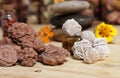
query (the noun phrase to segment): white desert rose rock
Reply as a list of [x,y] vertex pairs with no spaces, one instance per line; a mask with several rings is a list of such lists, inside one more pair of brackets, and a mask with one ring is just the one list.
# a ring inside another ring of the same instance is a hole
[[80,24],[73,19],[70,19],[68,20],[63,24],[62,28],[63,32],[64,32],[69,35],[72,36],[80,36],[81,35],[81,31],[82,29],[81,25],[78,25]]
[[93,32],[88,30],[81,32],[82,27],[80,26],[78,22],[77,23],[74,19],[70,19],[68,20],[63,24],[62,28],[63,32],[69,35],[70,36],[74,36],[72,37],[77,36],[78,36],[82,38],[82,39],[83,40],[74,42],[74,44],[72,48],[73,52],[73,54],[74,58],[78,59],[82,59],[85,63],[91,64],[96,62],[100,60],[104,60],[109,55],[110,51],[108,47],[107,43],[104,38],[96,38]]
[[78,59],[83,59],[85,63],[91,64],[92,63],[96,63],[94,62],[98,61],[99,57],[99,53],[98,50],[97,50],[92,47],[92,43],[89,41],[85,39],[82,40],[78,42],[75,42],[73,46],[73,50],[74,54],[73,52],[75,58]]
[[83,58],[83,59],[85,63],[91,64],[97,62],[99,59],[99,51],[97,49],[90,47],[89,48],[88,47],[84,53]]
[[94,48],[98,50],[99,52],[99,56],[100,54],[99,60],[103,60],[107,57],[109,56],[110,52],[110,51],[106,42],[104,38],[98,38],[95,40],[94,47]]
[[92,43],[85,39],[84,40],[77,42],[74,43],[73,48],[73,53],[75,58],[78,59],[84,59],[84,55],[83,57],[85,51],[86,51],[87,48],[92,47]]
[[93,44],[93,47],[101,45],[107,45],[107,41],[106,43],[105,38],[96,38]]
[[100,60],[104,60],[107,56],[108,58],[108,56],[110,52],[110,51],[104,38],[96,38],[94,43],[92,43],[89,41],[85,39],[82,40],[78,42],[75,42],[73,46],[73,53],[75,58],[78,59],[83,59],[84,62],[90,64],[94,63]]
[[81,33],[81,38],[84,39],[88,40],[93,43],[94,42],[96,38],[93,32],[88,30],[84,31]]

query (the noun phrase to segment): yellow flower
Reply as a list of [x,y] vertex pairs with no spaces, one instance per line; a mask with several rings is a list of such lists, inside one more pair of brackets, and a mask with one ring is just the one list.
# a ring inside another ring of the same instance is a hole
[[38,33],[38,35],[39,39],[46,43],[50,42],[51,41],[50,38],[52,38],[54,35],[53,31],[52,33],[51,30],[50,26],[45,26],[41,28],[40,29]]
[[64,2],[64,0],[54,0],[54,3]]
[[106,39],[106,43],[107,41],[108,43],[113,41],[114,37],[115,36],[119,33],[118,32],[116,28],[114,28],[114,26],[110,24],[106,24],[103,22],[98,25],[97,26],[95,32],[96,37],[99,38],[105,38]]

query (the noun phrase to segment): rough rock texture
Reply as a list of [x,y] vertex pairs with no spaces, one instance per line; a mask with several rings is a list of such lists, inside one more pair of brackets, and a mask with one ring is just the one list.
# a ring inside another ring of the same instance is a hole
[[32,28],[27,24],[23,23],[14,23],[10,28],[9,26],[8,33],[9,37],[13,39],[13,40],[23,37],[27,35],[34,36],[36,36],[36,34]]
[[78,41],[74,43],[73,48],[73,53],[75,58],[78,59],[84,59],[84,53],[88,48],[92,48],[92,43],[85,39],[84,40]]
[[43,52],[45,48],[45,46],[43,42],[39,40],[35,32],[31,27],[24,23],[15,23],[10,27],[8,29],[8,36],[16,43],[22,47],[31,47],[32,48],[39,53]]
[[45,50],[42,54],[38,56],[38,61],[44,63],[42,64],[50,65],[55,66],[53,65],[58,65],[64,63],[64,62],[67,56],[68,57],[70,54],[66,49],[62,48],[56,47],[50,44],[50,45],[47,46]]
[[12,48],[16,50],[16,52],[20,52],[21,50],[21,46],[16,45],[18,44],[13,43],[13,42],[10,38],[6,37],[5,37],[1,40],[0,41],[0,46],[4,45],[8,45],[12,47]]
[[17,57],[18,59],[17,54],[16,50],[15,50],[9,45],[1,45],[0,48],[0,65],[3,66],[10,66],[14,65],[17,61]]
[[18,53],[18,58],[19,56],[18,60],[21,65],[29,67],[34,65],[37,59],[37,53],[33,50],[35,49],[29,48],[25,48],[23,49],[22,50],[22,51]]
[[103,60],[107,57],[109,56],[110,52],[110,51],[106,42],[104,38],[97,38],[94,43],[93,45],[95,49],[97,49],[99,52],[99,56],[100,54],[99,60]]
[[110,52],[110,51],[104,38],[99,38],[95,39],[94,43],[90,42],[91,41],[85,40],[88,38],[84,39],[78,42],[75,42],[73,46],[73,53],[75,58],[78,59],[83,59],[84,62],[89,64],[94,63],[98,61],[103,60],[107,57],[108,57],[108,56]]
[[85,9],[89,8],[90,4],[88,2],[84,1],[66,1],[64,2],[63,2],[51,5],[51,7],[50,8],[53,13],[67,13],[80,12],[81,10],[85,10]]
[[81,33],[81,38],[84,39],[88,40],[92,43],[94,43],[94,42],[96,38],[93,32],[88,30],[84,31]]
[[91,47],[88,48],[87,47],[85,53],[84,51],[84,55],[83,58],[85,59],[83,59],[85,63],[91,64],[97,62],[99,59],[99,51],[98,50]]
[[103,45],[107,45],[105,38],[96,38],[93,44],[93,47]]
[[5,37],[1,40],[0,41],[0,45],[7,44],[13,44],[12,40],[10,38],[6,37]]
[[42,53],[45,49],[45,45],[42,41],[41,42],[38,38],[35,31],[29,26],[27,24],[23,23],[15,23],[10,27],[8,29],[8,37],[4,37],[1,41],[0,39],[0,65],[3,66],[11,66],[17,63],[24,66],[29,66],[29,67],[34,65],[37,60],[37,55]]
[[63,32],[64,32],[69,35],[72,36],[80,36],[81,35],[81,31],[82,29],[81,25],[78,25],[80,24],[73,19],[69,19],[63,24],[62,28]]
[[87,40],[83,39],[82,41],[76,42],[74,43],[73,47],[74,57],[77,59],[83,59],[85,63],[88,63],[89,64],[97,62],[99,58],[99,51],[97,50],[92,47],[92,43]]
[[40,53],[44,51],[45,47],[44,43],[37,38],[38,37],[34,37],[28,36],[26,34],[26,36],[18,39],[17,44],[23,47],[30,47],[34,49],[37,53]]

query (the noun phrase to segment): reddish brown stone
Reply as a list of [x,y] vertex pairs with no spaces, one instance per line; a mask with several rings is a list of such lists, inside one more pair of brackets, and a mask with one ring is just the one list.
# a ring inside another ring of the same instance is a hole
[[18,53],[19,57],[18,59],[20,64],[24,66],[25,66],[29,67],[34,65],[37,59],[37,53],[33,50],[35,49],[29,48],[25,48],[20,52]]
[[42,64],[52,65],[52,66],[61,64],[65,62],[67,56],[68,57],[70,54],[71,53],[66,50],[67,49],[56,47],[50,44],[50,45],[47,46],[45,50],[42,54],[38,56],[38,61],[44,63]]
[[1,45],[0,48],[0,65],[3,66],[10,66],[14,65],[17,61],[17,57],[18,59],[17,54],[16,50],[15,50],[9,45]]

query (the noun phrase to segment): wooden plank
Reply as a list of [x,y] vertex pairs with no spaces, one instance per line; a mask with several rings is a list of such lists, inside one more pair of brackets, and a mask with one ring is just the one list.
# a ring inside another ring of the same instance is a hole
[[[70,57],[66,60],[68,61],[63,64],[58,66],[46,66],[42,64],[37,62],[33,67],[25,67],[17,65],[18,66],[8,67],[0,67],[0,78],[120,78],[120,42],[117,41],[120,41],[120,35],[118,35],[115,40],[113,44],[109,44],[109,47],[111,52],[109,57],[104,60],[106,61],[98,61],[97,63],[93,64],[85,64],[80,60],[75,60],[74,58]],[[61,46],[61,43],[55,42],[51,42],[51,44],[53,44],[57,46]],[[120,27],[116,27],[119,29],[120,31]]]

